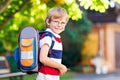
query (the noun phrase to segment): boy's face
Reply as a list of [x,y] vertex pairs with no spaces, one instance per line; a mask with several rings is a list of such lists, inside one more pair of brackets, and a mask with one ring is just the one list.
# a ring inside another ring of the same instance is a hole
[[47,19],[47,25],[48,23],[49,27],[54,33],[59,34],[64,31],[66,24],[66,18],[63,18],[59,19],[51,19],[50,23]]

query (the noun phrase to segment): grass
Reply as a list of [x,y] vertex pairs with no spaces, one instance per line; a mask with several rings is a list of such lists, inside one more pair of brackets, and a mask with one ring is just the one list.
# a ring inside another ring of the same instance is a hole
[[[23,78],[23,80],[35,80],[36,74],[31,74],[33,75],[25,75]],[[10,78],[6,77],[8,78],[1,78],[0,80],[10,80]],[[15,77],[18,79],[13,78],[15,79],[12,78],[12,80],[20,80],[20,78],[19,77]]]
[[71,72],[67,72],[65,75],[61,75],[60,78],[60,80],[73,80],[74,74],[71,74]]
[[[65,75],[61,75],[60,80],[73,80],[73,75],[71,74],[71,72],[67,72]],[[37,74],[25,75],[23,80],[35,80]],[[0,80],[10,80],[9,78],[1,78]],[[13,80],[16,80],[16,79],[13,79]],[[18,78],[18,77],[17,77]],[[17,79],[18,80],[18,79]],[[20,80],[20,79],[19,80]]]

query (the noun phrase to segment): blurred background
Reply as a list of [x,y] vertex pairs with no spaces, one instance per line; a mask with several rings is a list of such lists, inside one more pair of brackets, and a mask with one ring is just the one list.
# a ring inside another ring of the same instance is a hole
[[[7,61],[3,62],[1,61],[4,59],[0,59],[0,71],[4,68],[9,68],[9,71],[5,73],[11,73],[18,72],[20,71],[16,68],[16,64],[14,62],[13,52],[18,46],[18,36],[21,29],[26,26],[32,26],[36,28],[36,29],[40,31],[40,30],[45,28],[45,20],[47,12],[50,8],[57,6],[60,6],[66,9],[69,15],[70,19],[66,27],[66,30],[60,35],[62,35],[63,47],[64,48],[63,53],[63,59],[62,63],[66,65],[66,66],[71,69],[69,70],[75,72],[82,74],[105,74],[115,72],[120,72],[120,48],[119,50],[120,45],[119,41],[120,37],[120,0],[0,0],[0,56],[5,57]],[[64,79],[64,75],[62,78]],[[4,73],[1,72],[0,74]]]

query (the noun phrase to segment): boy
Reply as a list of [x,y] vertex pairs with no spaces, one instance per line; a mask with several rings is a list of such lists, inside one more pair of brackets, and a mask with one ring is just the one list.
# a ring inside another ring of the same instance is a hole
[[[65,9],[60,7],[55,7],[51,9],[50,9],[48,13],[45,21],[47,29],[45,30],[50,32],[50,33],[45,33],[40,40],[40,45],[39,45],[41,50],[40,51],[40,57],[39,59],[42,64],[42,65],[39,70],[39,72],[37,76],[36,80],[61,80],[59,79],[59,75],[60,75],[64,74],[67,70],[67,67],[65,65],[61,64],[62,54],[62,45],[61,41],[60,36],[59,34],[64,31],[66,25],[68,21],[69,20],[68,15]],[[54,44],[52,48],[52,50],[50,50],[50,48],[52,44],[52,40],[54,40]],[[54,35],[54,36],[53,38],[50,34],[51,33]],[[48,56],[49,54],[49,58]]]

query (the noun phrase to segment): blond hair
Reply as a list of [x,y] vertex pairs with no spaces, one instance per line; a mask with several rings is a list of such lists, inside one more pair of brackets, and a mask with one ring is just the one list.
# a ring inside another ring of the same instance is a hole
[[[66,24],[68,22],[69,18],[67,12],[64,8],[60,7],[55,7],[51,8],[48,12],[46,19],[47,20],[48,19],[50,23],[51,19],[60,19],[64,17],[66,18]],[[47,23],[46,26],[47,28]]]

